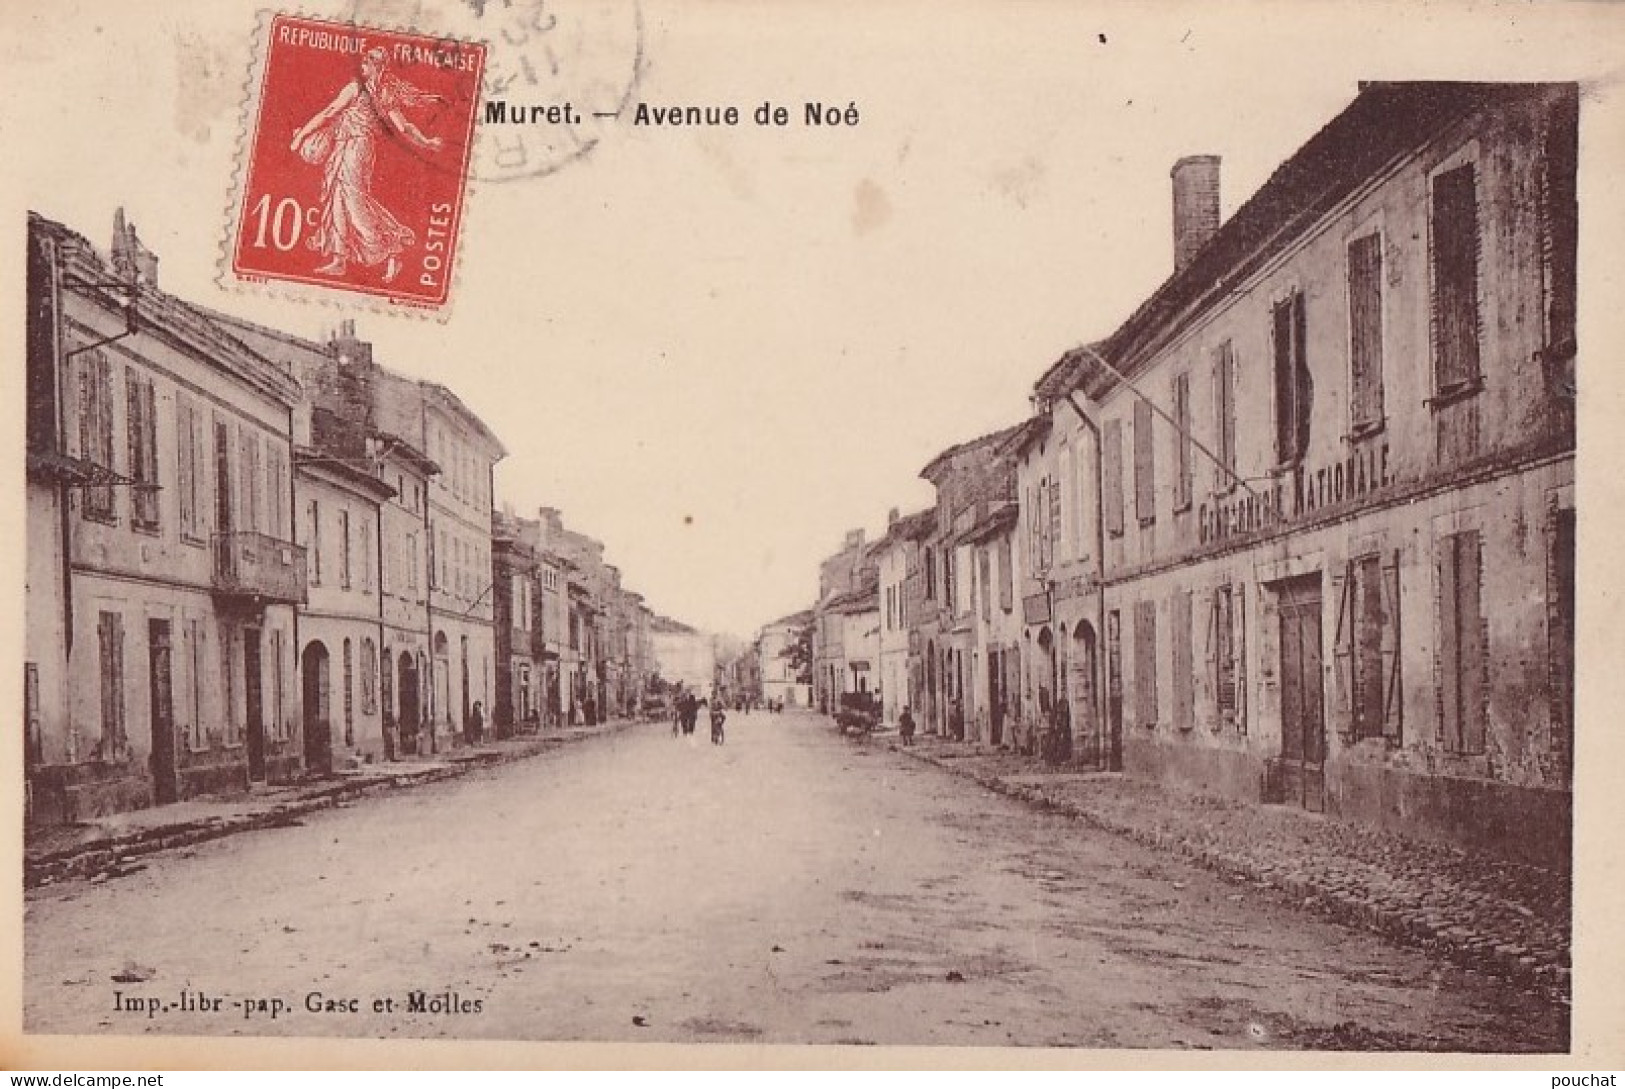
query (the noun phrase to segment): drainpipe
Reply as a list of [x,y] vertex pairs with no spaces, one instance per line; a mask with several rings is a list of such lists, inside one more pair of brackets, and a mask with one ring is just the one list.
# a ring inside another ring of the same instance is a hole
[[[295,683],[295,691],[301,695],[297,701],[290,701],[287,693],[278,694],[285,712],[290,703],[299,707],[299,739],[296,751],[303,757],[306,724],[303,719],[303,694],[302,661],[300,638],[300,624],[301,606],[296,602],[292,609],[291,629],[293,660],[293,668],[290,673]],[[294,453],[294,407],[288,409],[287,439],[288,443],[287,458],[288,475],[289,535],[290,540],[297,541],[298,512],[297,469]],[[266,769],[266,779],[270,780],[269,769]],[[307,572],[307,604],[308,608],[308,576]]]

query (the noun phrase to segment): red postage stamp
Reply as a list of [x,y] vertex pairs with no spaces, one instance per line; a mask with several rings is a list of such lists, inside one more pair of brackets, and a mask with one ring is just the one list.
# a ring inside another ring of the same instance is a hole
[[438,310],[447,302],[457,250],[475,118],[485,60],[484,44],[284,15],[271,17],[255,86],[250,89],[251,128],[228,244],[231,270],[241,281],[278,281],[355,292],[404,305]]

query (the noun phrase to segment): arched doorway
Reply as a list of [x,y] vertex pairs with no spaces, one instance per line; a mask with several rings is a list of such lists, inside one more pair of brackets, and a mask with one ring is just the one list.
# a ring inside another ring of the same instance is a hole
[[1081,762],[1104,767],[1108,762],[1100,727],[1097,681],[1097,658],[1096,635],[1088,621],[1080,621],[1073,632],[1071,660],[1072,725],[1075,755]]
[[397,718],[403,752],[413,753],[417,752],[418,736],[421,721],[420,694],[420,681],[417,663],[410,651],[401,653],[399,660],[399,709]]
[[313,641],[305,647],[301,657],[302,689],[302,706],[304,729],[304,759],[307,771],[328,774],[332,769],[330,698],[330,656],[326,646],[319,641]]

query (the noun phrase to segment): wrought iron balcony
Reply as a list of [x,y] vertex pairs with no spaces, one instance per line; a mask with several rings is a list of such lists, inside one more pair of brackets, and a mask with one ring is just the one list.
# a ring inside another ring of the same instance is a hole
[[257,600],[266,604],[304,604],[307,599],[306,553],[304,547],[257,532],[242,531],[214,534],[213,539],[214,565],[213,587],[216,594]]

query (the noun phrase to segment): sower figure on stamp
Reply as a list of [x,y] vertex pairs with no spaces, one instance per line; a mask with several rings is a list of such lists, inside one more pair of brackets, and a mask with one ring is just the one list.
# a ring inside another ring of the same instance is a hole
[[290,147],[307,162],[324,164],[320,220],[307,245],[330,259],[316,271],[322,274],[342,275],[352,259],[368,267],[384,263],[383,282],[392,282],[400,271],[400,254],[416,243],[415,234],[371,195],[377,141],[387,123],[417,147],[432,151],[442,148],[442,137],[427,137],[405,118],[401,110],[444,102],[441,96],[427,93],[386,72],[387,52],[374,46],[361,59],[361,77],[346,84],[330,103],[296,132]]

